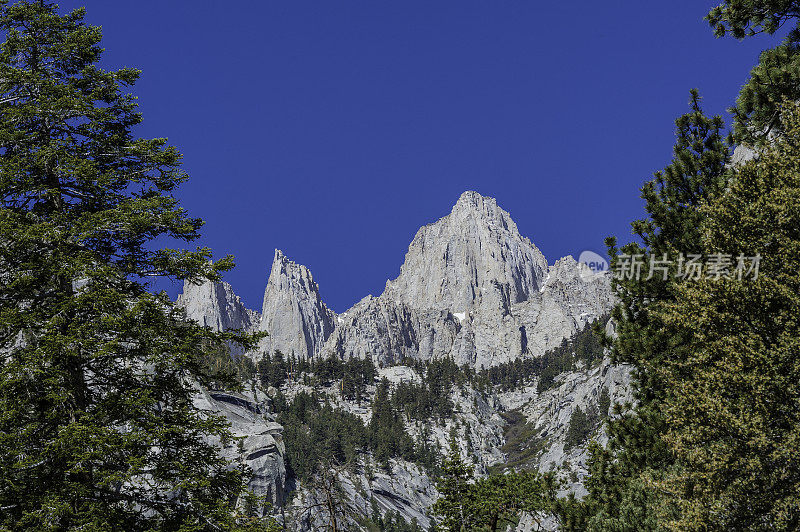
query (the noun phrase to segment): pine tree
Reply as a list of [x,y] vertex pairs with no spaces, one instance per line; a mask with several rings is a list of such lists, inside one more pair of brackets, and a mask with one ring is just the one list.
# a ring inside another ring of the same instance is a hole
[[758,64],[751,70],[750,77],[741,89],[735,105],[731,110],[734,116],[735,141],[755,148],[759,142],[775,133],[779,133],[780,121],[778,111],[784,97],[794,101],[800,99],[800,28],[797,23],[800,13],[800,2],[793,0],[727,0],[711,10],[706,18],[718,37],[729,35],[741,39],[762,33],[771,34],[786,26],[793,26],[783,43],[762,53]]
[[567,433],[565,437],[564,449],[566,450],[584,443],[589,437],[596,427],[598,416],[596,412],[586,412],[578,406],[573,412],[570,418]]
[[[614,349],[615,359],[635,366],[637,408],[609,425],[610,443],[605,450],[594,444],[587,487],[590,493],[582,508],[590,517],[567,507],[573,529],[620,530],[707,529],[796,529],[796,501],[791,495],[795,443],[785,430],[796,430],[793,417],[777,404],[754,408],[752,401],[774,385],[790,404],[793,390],[783,379],[797,371],[779,349],[770,363],[766,350],[757,351],[763,365],[757,375],[732,362],[754,355],[750,327],[767,320],[777,336],[792,330],[791,320],[772,321],[771,311],[781,309],[758,305],[753,285],[694,283],[688,291],[685,283],[676,283],[674,268],[666,281],[616,281],[615,286],[622,302],[613,313],[620,333]],[[664,253],[729,253],[758,247],[747,242],[756,239],[742,231],[745,201],[732,208],[727,202],[744,194],[766,218],[760,196],[769,192],[735,176],[725,168],[729,153],[721,138],[722,121],[703,118],[697,106],[684,120],[672,165],[643,189],[650,218],[633,224],[646,246],[628,245],[621,252],[659,257]],[[763,139],[784,137],[781,101],[800,99],[798,32],[795,28],[781,46],[764,52],[734,107],[734,140],[764,149]],[[797,3],[767,0],[729,0],[712,10],[707,18],[719,37],[728,33],[738,38],[762,32],[771,33],[800,14]],[[764,242],[787,241],[781,224],[790,213],[781,218],[758,223]],[[776,193],[788,205],[794,205],[792,187],[783,187]],[[709,232],[716,222],[716,232],[734,235],[725,241],[709,239]],[[784,162],[771,161],[778,168],[793,164],[786,152]],[[708,338],[725,339],[716,345],[712,355]],[[754,449],[756,440],[773,451]],[[777,234],[770,234],[772,222],[777,223]],[[764,467],[764,478],[756,479],[760,467]],[[776,379],[775,367],[786,373]],[[729,312],[737,303],[742,313]],[[612,243],[611,255],[620,253]],[[700,300],[709,308],[698,309]]]
[[738,40],[761,33],[773,34],[787,22],[800,17],[800,3],[793,0],[726,0],[711,10],[706,18],[717,36],[721,37],[729,34]]
[[[609,422],[608,429],[610,440],[606,449],[591,444],[590,475],[585,484],[590,494],[583,503],[586,521],[573,508],[566,512],[575,529],[614,530],[660,530],[662,520],[670,517],[676,508],[653,486],[667,471],[679,466],[663,438],[665,431],[663,404],[668,385],[660,369],[670,357],[688,357],[687,350],[674,347],[688,344],[683,332],[666,324],[661,305],[675,301],[677,288],[677,266],[673,263],[665,281],[661,275],[648,279],[646,268],[641,277],[615,279],[612,284],[621,302],[611,311],[619,334],[613,343],[613,361],[630,364],[634,369],[636,407],[625,415]],[[643,186],[642,193],[649,217],[632,223],[634,232],[645,245],[631,243],[618,250],[613,239],[608,239],[612,268],[616,268],[623,255],[662,258],[665,253],[674,258],[681,253],[701,252],[700,224],[703,216],[699,210],[700,204],[723,189],[729,150],[724,141],[723,123],[720,117],[709,118],[702,112],[698,91],[691,91],[690,112],[676,120],[677,138],[671,163]]]
[[99,69],[101,31],[83,23],[83,9],[61,16],[54,4],[39,2],[0,3],[0,27],[6,38],[0,49],[0,403],[0,528],[49,530],[198,529],[234,526],[231,510],[242,489],[244,472],[221,458],[213,441],[233,445],[224,421],[196,410],[192,403],[197,384],[209,384],[211,377],[203,361],[239,335],[217,335],[187,320],[165,295],[148,291],[148,279],[159,277],[194,280],[215,279],[231,264],[230,258],[212,265],[208,249],[187,252],[156,248],[154,238],[194,241],[203,221],[188,217],[171,194],[186,177],[180,167],[180,154],[163,139],[136,139],[131,130],[142,121],[134,97],[124,91],[138,79],[139,71],[127,68],[111,72]]
[[462,460],[455,432],[451,432],[448,455],[442,460],[440,477],[436,484],[440,496],[432,507],[432,512],[439,517],[437,528],[444,531],[452,532],[466,530],[471,530],[475,522],[470,515],[467,498],[470,492],[470,484],[473,479],[473,468]]
[[666,439],[685,468],[678,474],[673,473],[659,485],[681,503],[677,518],[667,525],[678,530],[797,530],[800,526],[800,408],[800,282],[800,107],[790,103],[781,110],[783,134],[756,159],[736,170],[724,195],[701,207],[704,251],[708,254],[721,252],[749,256],[762,255],[757,280],[707,276],[697,282],[682,285],[675,301],[665,309],[667,323],[691,339],[691,357],[670,359],[661,369],[665,380],[672,382],[664,404],[667,421]]
[[555,499],[556,485],[552,476],[545,476],[531,472],[510,473],[492,475],[479,480],[469,487],[469,494],[463,499],[467,502],[466,511],[471,517],[470,521],[475,522],[480,530],[484,527],[492,532],[507,529],[508,525],[515,526],[524,513],[528,513],[537,523],[541,515],[549,512]]
[[604,386],[598,399],[598,408],[600,417],[604,418],[608,416],[610,412],[611,403],[610,395],[608,389]]

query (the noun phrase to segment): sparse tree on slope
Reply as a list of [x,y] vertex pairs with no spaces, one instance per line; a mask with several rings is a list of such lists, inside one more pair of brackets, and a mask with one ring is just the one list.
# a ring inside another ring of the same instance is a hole
[[464,462],[461,458],[455,431],[450,436],[450,448],[448,454],[443,460],[441,466],[441,476],[436,485],[440,495],[432,508],[432,512],[440,517],[438,524],[438,529],[451,532],[469,530],[474,522],[470,519],[466,500],[473,477],[473,468]]

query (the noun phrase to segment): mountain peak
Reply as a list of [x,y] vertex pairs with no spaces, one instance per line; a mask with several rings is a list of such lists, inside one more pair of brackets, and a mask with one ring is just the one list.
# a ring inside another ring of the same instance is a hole
[[296,263],[288,258],[284,252],[277,248],[274,250],[273,267],[274,269],[276,265],[283,265],[294,268],[299,267],[304,269],[308,269],[304,266]]
[[279,249],[275,249],[273,261],[269,277],[270,282],[281,285],[285,287],[294,286],[300,287],[303,293],[319,295],[318,285],[314,280],[310,270],[305,265],[297,263],[286,256],[283,251]]
[[461,194],[453,208],[453,210],[468,208],[475,208],[481,206],[484,202],[488,201],[496,205],[496,199],[482,195],[476,191],[468,190]]
[[493,292],[497,286],[504,286],[512,303],[524,301],[537,291],[548,266],[540,251],[526,238],[521,236],[509,213],[498,206],[496,200],[473,191],[466,191],[461,195],[449,215],[420,229],[411,243],[399,277],[387,284],[387,289],[395,299],[424,308],[446,309],[461,312],[477,303],[487,291]]
[[303,358],[313,356],[335,327],[335,315],[322,301],[318,286],[308,268],[289,259],[280,249],[276,249],[270,274],[263,301],[260,329],[271,334],[263,342],[262,348],[268,352],[279,350],[286,355],[294,354]]
[[452,209],[451,214],[456,213],[468,212],[479,213],[493,213],[499,209],[496,199],[492,197],[482,195],[475,191],[465,191],[460,196]]
[[483,195],[474,191],[464,191],[453,207],[449,216],[442,219],[452,218],[452,222],[462,227],[476,222],[492,230],[508,231],[513,234],[519,235],[518,229],[510,214],[499,206],[495,198]]

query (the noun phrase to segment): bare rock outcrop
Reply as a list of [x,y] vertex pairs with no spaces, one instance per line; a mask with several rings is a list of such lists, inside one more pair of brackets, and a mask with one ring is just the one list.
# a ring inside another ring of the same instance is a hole
[[399,276],[394,280],[388,282],[384,294],[387,298],[406,303],[418,308],[432,308],[464,313],[479,304],[483,296],[498,287],[512,304],[529,299],[539,288],[548,268],[545,258],[528,238],[521,236],[509,214],[498,206],[494,198],[484,197],[476,192],[469,191],[462,194],[449,214],[436,222],[421,228],[411,243]]
[[451,357],[459,363],[479,367],[486,367],[522,357],[540,355],[608,311],[613,299],[607,274],[595,274],[567,256],[549,267],[542,253],[525,237],[521,236],[509,214],[498,206],[495,200],[473,192],[464,192],[448,216],[420,229],[411,243],[399,276],[387,282],[385,291],[378,297],[367,297],[343,314],[337,329],[321,352],[343,358],[368,356],[385,365],[397,363],[405,357],[425,359]]
[[226,282],[216,282],[206,281],[200,284],[196,284],[186,281],[184,285],[183,293],[178,296],[177,305],[184,308],[188,317],[216,331],[235,329],[241,329],[251,332],[257,328],[261,317],[258,312],[246,308],[242,301],[233,291],[231,285]]
[[281,251],[276,249],[272,266],[264,297],[259,330],[267,332],[269,336],[262,342],[261,350],[271,352],[278,350],[288,356],[292,355],[305,358],[315,355],[333,331],[336,323],[336,315],[322,301],[317,284],[307,268],[288,259]]
[[[179,295],[176,304],[185,310],[187,317],[218,332],[235,329],[250,333],[256,331],[261,317],[258,312],[246,308],[242,301],[233,291],[231,285],[226,282],[218,282],[206,281],[201,284],[195,284],[185,281],[183,293]],[[238,344],[229,343],[231,355],[238,356],[246,353]]]
[[234,443],[222,448],[222,455],[233,463],[242,462],[251,469],[251,477],[247,487],[257,496],[263,498],[265,505],[259,509],[260,513],[271,512],[271,506],[279,506],[285,502],[286,488],[285,447],[282,436],[283,427],[274,420],[253,397],[241,393],[201,390],[194,399],[195,405],[202,410],[223,418],[230,424],[230,430],[240,443]]

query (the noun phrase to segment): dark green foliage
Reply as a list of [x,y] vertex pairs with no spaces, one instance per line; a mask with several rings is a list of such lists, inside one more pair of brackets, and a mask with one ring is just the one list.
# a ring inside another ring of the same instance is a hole
[[726,0],[711,10],[706,18],[718,37],[729,34],[738,39],[742,39],[762,32],[773,34],[786,23],[800,16],[800,3],[795,0]]
[[[674,263],[668,279],[616,279],[612,283],[621,302],[612,311],[618,334],[612,354],[615,361],[630,364],[634,367],[636,407],[625,415],[610,422],[608,426],[610,440],[607,450],[594,446],[590,465],[590,476],[586,484],[589,493],[580,510],[567,510],[572,521],[580,523],[580,512],[588,512],[588,519],[581,527],[593,529],[658,530],[658,515],[667,518],[673,511],[661,492],[648,487],[648,483],[676,465],[672,454],[663,439],[665,428],[663,402],[667,385],[660,370],[667,357],[686,356],[675,346],[688,346],[688,338],[664,321],[655,310],[663,303],[675,300],[678,281]],[[702,250],[700,229],[703,217],[699,210],[700,205],[721,190],[730,151],[724,141],[723,123],[719,117],[709,118],[702,113],[698,93],[692,90],[689,112],[676,121],[678,135],[671,163],[641,189],[649,219],[633,222],[633,228],[646,247],[632,243],[618,250],[613,239],[609,240],[612,269],[616,267],[619,254],[652,254],[660,258],[665,252],[676,258],[679,252],[690,253]]]
[[300,392],[289,402],[281,393],[276,397],[274,403],[279,422],[284,426],[283,436],[287,451],[287,462],[292,474],[303,480],[308,480],[319,463],[342,464],[355,464],[360,452],[372,452],[375,459],[384,464],[391,458],[402,458],[432,469],[436,464],[436,452],[427,440],[426,434],[417,444],[405,430],[403,419],[393,407],[390,399],[388,382],[379,383],[373,406],[372,419],[367,426],[355,415],[330,405],[324,394]]
[[271,386],[279,388],[286,382],[289,374],[289,365],[285,360],[283,354],[279,351],[275,351],[272,356],[265,354],[256,366],[258,380],[264,386]]
[[392,394],[392,404],[398,411],[403,412],[410,420],[425,421],[435,417],[440,419],[449,416],[452,412],[452,403],[448,395],[441,401],[433,395],[430,389],[425,383],[403,382],[398,385]]
[[610,413],[611,402],[609,393],[608,388],[603,387],[600,395],[598,399],[598,408],[601,418],[607,417]]
[[533,424],[529,423],[521,412],[515,410],[499,414],[507,423],[504,429],[504,443],[501,449],[507,456],[505,464],[495,467],[498,471],[524,469],[530,468],[532,463],[544,446],[544,440],[540,437],[538,429]]
[[422,383],[408,382],[399,383],[392,393],[391,399],[393,406],[398,412],[403,412],[410,420],[425,421],[432,419],[444,420],[452,416],[454,407],[453,403],[450,397],[450,386],[444,386],[440,383],[431,383],[423,374]]
[[770,34],[789,24],[794,26],[785,40],[781,45],[763,52],[758,65],[752,69],[749,79],[741,89],[735,106],[732,110],[734,117],[734,130],[736,141],[755,146],[769,134],[777,132],[780,125],[779,108],[784,98],[794,101],[800,99],[800,32],[797,25],[797,19],[800,15],[800,3],[795,0],[728,0],[711,10],[707,17],[717,36],[730,34],[739,39],[764,32]]
[[731,110],[734,114],[734,130],[736,141],[752,146],[757,146],[772,134],[780,133],[779,107],[785,97],[793,101],[800,99],[800,42],[795,39],[788,39],[779,46],[762,52],[759,62],[750,72],[750,77],[740,90],[735,107]]
[[[700,224],[703,218],[698,208],[703,201],[723,189],[725,166],[730,158],[729,147],[725,142],[724,122],[720,116],[706,117],[701,109],[701,98],[695,88],[690,93],[689,112],[676,120],[676,142],[671,163],[661,171],[655,172],[653,179],[645,183],[642,189],[642,195],[649,218],[635,221],[632,225],[634,233],[641,238],[646,247],[632,246],[624,248],[622,252],[651,253],[659,257],[663,253],[669,253],[675,256],[679,253],[692,253],[700,250]],[[656,278],[638,283],[637,290],[655,290],[657,296],[669,289],[669,285]],[[618,281],[616,287],[627,290],[633,289]],[[617,250],[613,246],[609,249],[617,254]],[[637,302],[643,296],[637,295]]]
[[219,349],[211,350],[198,354],[203,370],[212,377],[207,386],[212,389],[229,389],[238,387],[254,378],[257,373],[256,364],[246,355],[231,356],[229,346],[225,345]]
[[563,373],[574,369],[575,365],[575,358],[571,349],[565,340],[559,348],[549,352],[542,358],[540,366],[542,368],[539,377],[537,385],[537,392],[541,393],[551,388],[555,383],[556,377]]
[[470,519],[467,497],[470,489],[470,483],[473,479],[473,468],[464,462],[461,458],[455,432],[450,437],[450,448],[447,456],[442,460],[441,473],[436,485],[440,496],[434,504],[432,512],[440,517],[438,527],[446,531],[458,531],[466,529],[474,525],[474,521]]
[[415,518],[409,523],[396,511],[388,511],[382,517],[374,498],[372,500],[372,516],[368,519],[360,519],[359,524],[370,532],[422,532],[422,528],[418,524]]
[[279,388],[288,380],[292,378],[296,380],[313,376],[313,383],[328,387],[338,382],[342,394],[345,399],[359,402],[367,397],[367,386],[372,385],[377,374],[375,366],[370,359],[361,359],[355,358],[343,361],[335,357],[308,360],[291,358],[286,360],[280,351],[276,351],[272,356],[265,354],[257,365],[259,381],[265,386],[272,386]]
[[384,379],[378,386],[373,404],[373,413],[368,428],[375,457],[381,463],[387,463],[389,458],[396,457],[414,458],[414,442],[405,430],[405,425],[402,417],[398,415],[390,400],[389,393],[389,383]]
[[354,463],[359,451],[369,448],[370,442],[364,423],[357,416],[333,407],[316,395],[300,392],[288,404],[280,395],[276,401],[276,408],[279,412],[278,420],[284,427],[283,437],[286,445],[287,455],[287,465],[293,475],[302,480],[308,480],[318,463]]
[[438,517],[437,530],[450,531],[489,530],[493,532],[516,524],[524,511],[534,516],[548,511],[553,507],[557,486],[552,476],[543,476],[533,472],[497,474],[475,480],[472,468],[461,459],[456,439],[451,436],[450,450],[442,463],[442,473],[436,484],[441,497],[434,504],[432,511]]
[[[536,390],[540,393],[552,387],[558,375],[576,368],[576,362],[581,361],[591,366],[601,361],[603,356],[604,348],[602,341],[593,324],[588,324],[570,340],[566,340],[557,348],[547,352],[544,356],[537,360],[539,380]],[[604,324],[609,320],[601,318],[597,323]]]
[[371,359],[359,359],[355,358],[347,361],[344,364],[341,389],[343,397],[347,400],[355,401],[359,403],[367,397],[367,386],[372,385],[377,375],[376,369]]
[[321,359],[311,359],[310,364],[309,371],[313,373],[319,384],[326,386],[330,385],[335,381],[340,380],[344,375],[345,363],[340,359],[334,356]]
[[403,382],[398,384],[393,391],[391,400],[394,408],[399,412],[404,413],[410,420],[425,421],[432,419],[444,420],[450,418],[454,411],[454,405],[450,397],[453,387],[463,388],[467,384],[476,382],[477,378],[474,372],[467,366],[460,367],[450,358],[428,361],[405,361],[421,376],[421,382]]
[[578,406],[573,412],[570,418],[564,446],[565,450],[567,450],[580,445],[587,441],[589,437],[599,426],[599,416],[594,408],[590,408],[585,411]]
[[539,474],[534,472],[511,472],[500,475],[493,475],[477,480],[470,488],[466,498],[468,502],[467,509],[470,521],[475,523],[478,529],[487,529],[492,532],[506,530],[508,526],[515,526],[524,512],[536,521],[540,515],[549,511],[552,506],[557,490],[557,485],[552,476]]
[[83,23],[83,9],[60,17],[54,5],[43,2],[0,3],[0,30],[6,39],[0,47],[0,310],[0,524],[3,530],[234,529],[233,504],[242,492],[245,472],[221,458],[207,436],[234,445],[224,422],[195,410],[192,400],[196,384],[234,383],[221,375],[211,376],[207,362],[226,348],[226,341],[247,339],[234,334],[217,335],[188,320],[165,295],[149,293],[148,278],[218,280],[220,272],[232,266],[230,258],[211,265],[209,249],[189,252],[158,248],[155,240],[189,242],[198,238],[202,220],[190,218],[174,198],[176,188],[187,178],[180,166],[181,155],[163,139],[138,139],[132,132],[142,120],[134,97],[126,92],[140,74],[131,68],[110,72],[99,69],[101,30]]

